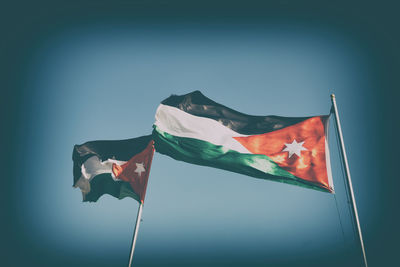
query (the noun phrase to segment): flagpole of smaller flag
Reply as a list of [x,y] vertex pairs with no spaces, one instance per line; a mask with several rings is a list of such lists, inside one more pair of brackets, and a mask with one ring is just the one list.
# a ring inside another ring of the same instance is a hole
[[343,162],[345,166],[345,175],[346,173],[348,191],[350,192],[350,195],[353,212],[353,218],[356,223],[358,232],[358,236],[360,241],[361,248],[363,256],[363,260],[365,267],[368,267],[365,250],[363,240],[357,209],[356,203],[355,199],[352,185],[350,172],[347,159],[343,138],[340,121],[336,103],[335,95],[331,93],[331,98],[333,107],[334,109],[335,119],[339,137],[340,142],[340,146],[343,158]]
[[129,262],[128,267],[131,267],[132,265],[133,256],[136,243],[138,232],[141,220],[142,213],[143,207],[143,202],[140,202],[140,204],[138,210],[137,216],[134,233],[132,241],[131,249],[130,254]]

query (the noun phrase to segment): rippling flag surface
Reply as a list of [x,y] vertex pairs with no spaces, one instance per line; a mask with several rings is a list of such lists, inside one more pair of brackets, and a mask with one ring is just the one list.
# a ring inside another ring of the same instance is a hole
[[163,101],[159,106],[156,113],[153,134],[156,151],[169,156],[175,159],[195,164],[219,168],[259,178],[287,183],[332,193],[334,189],[330,171],[329,152],[326,135],[328,128],[329,115],[308,117],[253,116],[241,113],[213,101],[197,91],[188,94],[179,96],[173,95]]
[[73,160],[74,166],[73,170],[74,178],[74,187],[79,187],[83,195],[83,201],[96,202],[103,194],[108,194],[120,199],[127,197],[133,198],[143,203],[145,196],[154,150],[152,135],[145,136],[124,140],[113,140],[93,141],[87,142],[81,145],[75,145],[73,151]]

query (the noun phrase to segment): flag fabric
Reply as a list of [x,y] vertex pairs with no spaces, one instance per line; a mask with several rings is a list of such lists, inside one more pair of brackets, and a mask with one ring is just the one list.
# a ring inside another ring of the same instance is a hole
[[125,140],[101,141],[95,141],[87,142],[81,145],[75,145],[73,151],[73,170],[74,182],[73,186],[81,189],[83,196],[83,201],[95,202],[104,194],[109,194],[119,199],[126,197],[131,197],[143,203],[144,199],[154,151],[154,143],[151,135]]
[[153,127],[153,136],[156,151],[169,156],[175,159],[195,164],[214,167],[247,175],[254,177],[287,183],[332,193],[334,190],[331,176],[327,135],[329,116],[297,117],[263,116],[253,116],[244,114],[217,103],[206,97],[199,90],[188,94],[179,96],[173,95],[161,102],[157,110]]

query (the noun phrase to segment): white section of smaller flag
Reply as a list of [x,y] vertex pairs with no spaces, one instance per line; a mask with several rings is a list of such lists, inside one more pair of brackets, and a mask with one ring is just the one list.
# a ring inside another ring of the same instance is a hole
[[[123,165],[127,161],[120,161],[112,159],[108,159],[104,161],[101,161],[97,156],[93,156],[89,158],[82,164],[81,168],[82,176],[82,177],[88,180],[89,181],[94,177],[100,174],[107,173],[113,174],[112,173],[112,165],[115,163],[119,165]],[[112,176],[115,181],[115,178],[112,174]]]
[[82,176],[80,178],[76,183],[75,186],[80,188],[84,197],[91,190],[90,185],[90,180],[96,176],[100,174],[107,173],[111,174],[112,179],[117,180],[112,171],[112,165],[115,163],[119,165],[126,163],[126,161],[120,161],[112,159],[108,159],[102,162],[97,156],[93,156],[89,158],[82,164],[81,169]]

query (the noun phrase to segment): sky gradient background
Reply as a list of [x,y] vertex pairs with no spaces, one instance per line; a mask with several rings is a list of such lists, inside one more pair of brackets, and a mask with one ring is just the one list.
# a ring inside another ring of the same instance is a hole
[[[368,258],[371,266],[393,266],[397,250],[395,241],[399,235],[398,197],[396,193],[399,183],[395,167],[398,125],[395,103],[398,89],[399,41],[394,5],[341,5],[308,3],[295,5],[285,2],[273,5],[250,2],[244,6],[236,2],[212,4],[205,2],[189,5],[184,2],[145,1],[109,3],[105,1],[85,1],[79,4],[14,5],[3,9],[3,39],[1,43],[2,111],[2,207],[2,262],[7,266],[123,266],[127,263],[138,203],[132,199],[119,200],[105,195],[96,203],[82,203],[81,191],[72,188],[72,145],[92,140],[124,139],[150,134],[157,105],[171,94],[184,94],[197,89],[213,100],[244,113],[255,115],[308,116],[330,113],[330,93],[336,94]],[[256,179],[220,170],[183,163],[156,153],[153,162],[135,256],[135,266],[359,266],[361,257],[350,219],[337,150],[334,123],[331,119],[330,142],[333,174],[337,195],[333,195],[280,183]]]

